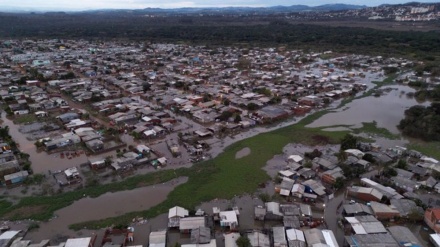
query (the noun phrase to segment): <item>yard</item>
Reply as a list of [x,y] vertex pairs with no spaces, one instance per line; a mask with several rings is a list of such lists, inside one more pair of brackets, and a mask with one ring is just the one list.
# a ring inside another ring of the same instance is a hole
[[20,115],[14,116],[13,121],[16,124],[22,124],[35,122],[37,119],[37,117],[33,114],[28,114],[24,115]]

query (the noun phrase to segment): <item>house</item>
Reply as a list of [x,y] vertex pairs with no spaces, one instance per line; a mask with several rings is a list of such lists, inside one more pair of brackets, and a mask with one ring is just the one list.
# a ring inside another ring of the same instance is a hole
[[351,226],[353,232],[358,235],[361,234],[372,234],[383,233],[387,233],[387,231],[381,222],[373,216],[369,215],[367,216],[366,216],[345,217],[345,219]]
[[294,162],[300,164],[302,163],[304,159],[299,155],[290,155],[287,160],[289,161],[287,162]]
[[150,232],[149,239],[149,247],[166,247],[167,237],[167,231],[165,230],[161,231],[154,231]]
[[402,246],[393,238],[393,236],[387,233],[382,233],[378,234],[358,234],[349,236],[345,236],[344,246],[351,246],[364,247],[379,246],[394,247],[398,247]]
[[398,210],[390,206],[378,202],[372,201],[371,203],[370,201],[370,206],[373,213],[377,219],[385,220],[391,219],[395,217],[400,216],[400,214]]
[[297,171],[297,173],[298,175],[305,179],[310,179],[315,177],[316,175],[315,171],[311,170],[313,169],[307,168],[302,168]]
[[377,190],[385,196],[386,196],[390,199],[392,198],[399,199],[403,198],[403,196],[396,192],[396,190],[390,187],[382,186],[384,185],[375,182],[367,178],[361,178],[361,184],[368,186],[368,187],[373,188]]
[[189,214],[188,210],[178,206],[172,207],[174,208],[169,209],[168,218],[168,227],[172,228],[177,227],[179,227],[180,223],[180,219],[188,216]]
[[425,211],[424,218],[425,223],[434,231],[436,232],[440,232],[440,208],[430,208]]
[[316,228],[311,228],[313,229],[308,229],[304,230],[304,235],[308,247],[319,246],[327,243],[326,242],[326,241],[323,234],[321,230]]
[[286,237],[285,227],[272,227],[274,247],[288,247]]
[[98,139],[95,139],[85,142],[86,147],[95,152],[102,150],[104,147],[104,142],[101,140]]
[[395,240],[403,246],[415,247],[419,246],[423,246],[416,236],[415,236],[411,230],[406,227],[402,226],[390,226],[392,227],[388,227],[388,229],[389,233],[393,236]]
[[400,176],[394,176],[396,177],[391,177],[391,180],[394,184],[397,187],[411,192],[415,190],[416,189],[418,189],[419,185],[416,181]]
[[181,233],[190,233],[192,229],[197,229],[201,227],[205,227],[206,225],[206,221],[205,217],[187,217],[185,218],[181,218],[179,221],[179,229]]
[[305,186],[305,192],[309,193],[313,193],[319,196],[323,196],[326,195],[325,188],[322,184],[315,180],[310,179],[305,181],[301,184]]
[[289,229],[291,228],[295,228],[297,229],[301,227],[301,223],[299,217],[297,216],[284,216],[283,219],[283,226]]
[[95,170],[98,170],[106,167],[107,164],[106,163],[105,158],[98,157],[96,158],[89,158],[90,167]]
[[220,221],[220,226],[225,227],[229,227],[232,231],[232,229],[236,229],[238,226],[238,220],[236,211],[232,210],[233,211],[222,211],[219,213]]
[[288,229],[286,230],[286,234],[288,245],[290,247],[307,247],[306,242],[304,234],[304,232],[300,230],[296,229]]
[[261,233],[263,232],[255,231],[255,229],[252,233],[248,233],[247,236],[249,238],[251,246],[254,247],[270,247],[270,240],[268,235]]
[[47,151],[50,151],[55,149],[80,143],[81,140],[79,136],[70,132],[63,134],[61,138],[55,139],[51,141],[46,142],[45,145]]
[[5,247],[10,246],[10,245],[13,241],[17,239],[21,231],[17,231],[9,230],[10,231],[6,231],[1,234],[0,235],[0,245],[1,247]]
[[383,196],[384,195],[377,190],[373,188],[361,187],[356,186],[352,186],[347,188],[347,194],[352,197],[366,202],[375,201],[380,202]]
[[255,214],[254,218],[257,220],[261,220],[262,222],[265,218],[266,214],[266,208],[262,206],[256,206],[254,209],[254,216]]
[[366,205],[360,203],[357,203],[353,204],[344,204],[343,207],[343,213],[345,216],[349,216],[351,217],[356,216],[371,215],[374,213],[370,210],[372,209]]
[[199,227],[191,230],[191,243],[194,244],[205,244],[210,243],[211,239],[211,229],[207,227],[201,226]]
[[73,120],[79,118],[79,115],[77,113],[71,112],[67,112],[69,113],[65,113],[58,116],[57,119],[58,119],[64,124],[68,123]]
[[285,196],[289,196],[293,186],[295,182],[295,181],[289,178],[285,177],[283,177],[281,184],[275,188],[277,192],[281,193],[279,194]]
[[276,202],[267,202],[266,204],[265,202],[266,208],[266,219],[271,220],[277,220],[282,219],[283,215],[280,211],[280,204]]
[[215,239],[211,239],[209,243],[205,244],[182,244],[181,247],[215,247],[217,246],[216,241]]
[[295,183],[297,184],[294,184],[291,190],[291,193],[293,197],[302,198],[305,191],[305,186],[301,184]]
[[327,170],[331,170],[336,168],[337,166],[337,165],[326,159],[318,157],[317,157],[312,160],[313,165],[320,168],[320,169]]
[[96,236],[94,238],[90,237],[82,238],[75,238],[67,239],[66,243],[65,243],[64,247],[93,247]]
[[4,176],[4,182],[6,186],[9,186],[18,184],[24,181],[29,175],[28,171],[24,170],[25,171],[21,171],[7,175]]
[[338,178],[346,179],[345,178],[343,174],[342,169],[338,167],[338,168],[332,170],[328,170],[322,173],[322,178],[321,176],[322,181],[328,184],[334,184]]

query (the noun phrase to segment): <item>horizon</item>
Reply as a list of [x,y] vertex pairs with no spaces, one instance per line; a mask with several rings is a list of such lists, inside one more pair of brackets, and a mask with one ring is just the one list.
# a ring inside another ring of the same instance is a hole
[[[78,11],[109,10],[131,10],[151,8],[171,9],[188,8],[217,8],[240,7],[254,7],[259,8],[279,6],[305,5],[312,7],[330,4],[336,4],[357,5],[371,7],[387,4],[403,4],[410,1],[392,0],[387,1],[379,0],[372,0],[367,3],[363,0],[342,0],[338,1],[326,0],[313,0],[306,3],[296,0],[292,1],[288,0],[273,0],[270,5],[264,0],[197,0],[190,1],[170,0],[166,0],[159,3],[153,0],[97,0],[92,2],[88,0],[78,0],[74,1],[58,0],[23,0],[19,1],[13,0],[3,0],[0,6],[0,11],[12,12],[49,11],[69,11],[73,12]],[[429,0],[418,3],[438,3],[438,1]]]

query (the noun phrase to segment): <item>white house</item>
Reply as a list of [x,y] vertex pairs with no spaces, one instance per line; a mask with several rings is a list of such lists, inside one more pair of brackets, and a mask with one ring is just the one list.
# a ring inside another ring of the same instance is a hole
[[172,207],[174,208],[169,209],[168,220],[168,227],[179,227],[180,223],[180,219],[188,216],[189,214],[188,210],[178,206]]
[[230,227],[230,229],[234,229],[238,227],[238,220],[237,215],[235,211],[221,211],[219,215],[220,217],[220,225],[223,227]]

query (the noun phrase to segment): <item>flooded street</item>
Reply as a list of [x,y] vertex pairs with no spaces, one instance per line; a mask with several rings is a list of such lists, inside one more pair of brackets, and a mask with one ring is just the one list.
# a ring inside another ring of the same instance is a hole
[[29,161],[30,159],[34,173],[42,173],[47,174],[49,170],[53,171],[66,169],[75,166],[77,166],[84,163],[88,160],[86,154],[81,154],[81,155],[71,159],[63,158],[63,159],[57,154],[50,155],[45,152],[39,152],[37,151],[33,141],[29,141],[24,134],[19,131],[19,125],[15,125],[12,121],[6,118],[6,114],[2,113],[3,126],[9,126],[9,132],[12,137],[19,146],[19,150],[30,155]]
[[69,225],[86,221],[103,219],[122,215],[129,212],[141,211],[146,210],[164,201],[172,190],[177,186],[186,182],[187,178],[181,177],[162,184],[144,187],[128,191],[124,191],[113,193],[107,193],[96,198],[91,198],[87,197],[75,202],[71,205],[55,212],[56,217],[48,222],[40,223],[39,230],[28,232],[27,237],[32,240],[38,242],[44,239],[48,239],[52,238],[56,235],[63,235],[74,236],[78,234],[73,231],[68,229]]
[[[379,97],[374,97],[372,96],[359,99],[351,102],[341,109],[336,110],[336,112],[332,112],[325,115],[311,123],[308,127],[322,127],[340,125],[350,125],[356,128],[362,127],[363,122],[371,122],[376,121],[379,128],[385,128],[394,133],[399,133],[397,126],[404,117],[404,111],[412,106],[420,104],[413,98],[409,98],[406,94],[409,92],[415,92],[415,90],[406,86],[394,85],[386,87],[392,89],[392,90]],[[428,105],[428,103],[422,103],[422,105]]]

